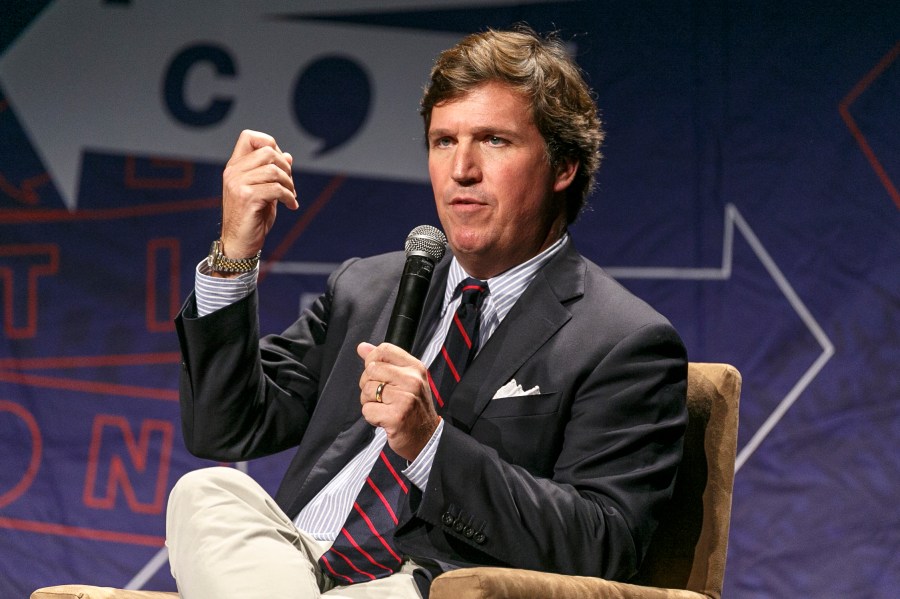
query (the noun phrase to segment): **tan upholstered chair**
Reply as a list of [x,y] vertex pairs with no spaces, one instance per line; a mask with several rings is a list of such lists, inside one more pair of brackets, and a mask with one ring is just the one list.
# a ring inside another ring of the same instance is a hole
[[[630,583],[612,582],[596,578],[569,576],[532,571],[487,567],[458,570],[441,575],[432,584],[431,599],[579,599],[587,598],[720,599],[722,591],[730,516],[738,425],[738,408],[742,377],[734,367],[724,364],[691,363],[689,367],[688,388],[689,423],[685,441],[684,459],[678,475],[673,499],[652,542],[641,570]],[[77,585],[64,585],[36,590],[30,599],[176,599],[178,594],[146,591],[132,591]]]

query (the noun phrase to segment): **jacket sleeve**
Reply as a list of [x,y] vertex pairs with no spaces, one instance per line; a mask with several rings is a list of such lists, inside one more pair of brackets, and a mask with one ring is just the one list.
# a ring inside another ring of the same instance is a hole
[[182,354],[180,400],[183,434],[188,451],[199,457],[225,461],[245,460],[275,453],[298,444],[305,431],[316,403],[323,350],[332,302],[334,283],[349,263],[329,277],[327,291],[290,328],[280,335],[259,339],[258,296],[256,290],[245,299],[197,319],[193,293],[175,320]]

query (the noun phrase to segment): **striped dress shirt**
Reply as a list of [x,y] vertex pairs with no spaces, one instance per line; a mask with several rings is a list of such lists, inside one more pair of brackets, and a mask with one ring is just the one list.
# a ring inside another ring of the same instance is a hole
[[[296,527],[320,541],[333,541],[339,532],[364,482],[386,441],[384,429],[378,427],[370,444],[358,454],[303,508],[294,521]],[[489,291],[483,305],[478,348],[484,345],[543,266],[561,249],[569,236],[565,235],[537,256],[487,281]],[[256,288],[258,269],[231,279],[211,277],[205,259],[196,267],[195,290],[198,313],[201,317],[246,297]],[[457,291],[458,284],[468,276],[454,256],[450,264],[440,316],[427,332],[430,340],[420,359],[427,366],[439,352],[461,296]],[[444,425],[442,418],[435,432],[421,453],[402,473],[419,489],[425,489]]]

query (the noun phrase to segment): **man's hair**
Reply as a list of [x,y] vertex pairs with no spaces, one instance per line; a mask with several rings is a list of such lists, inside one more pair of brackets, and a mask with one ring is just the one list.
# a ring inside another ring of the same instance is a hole
[[422,99],[420,112],[424,119],[426,140],[430,126],[432,110],[436,105],[457,99],[479,86],[489,82],[501,82],[522,93],[530,103],[535,124],[544,138],[550,163],[554,168],[566,160],[577,160],[579,167],[566,195],[567,222],[571,224],[579,215],[594,184],[594,177],[601,160],[600,148],[604,135],[596,104],[580,68],[569,56],[557,35],[542,37],[526,26],[519,26],[511,31],[489,30],[467,36],[455,46],[441,53],[436,60]]

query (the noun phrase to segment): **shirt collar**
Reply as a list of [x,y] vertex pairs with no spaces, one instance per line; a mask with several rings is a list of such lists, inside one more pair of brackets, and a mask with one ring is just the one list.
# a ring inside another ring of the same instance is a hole
[[[567,231],[557,241],[537,255],[526,261],[494,277],[487,279],[489,292],[487,299],[494,307],[500,320],[504,317],[531,282],[542,267],[562,249],[569,237]],[[442,313],[454,298],[460,282],[469,276],[453,255],[449,269],[445,290]]]

